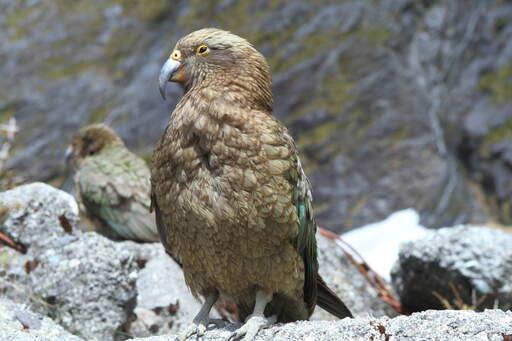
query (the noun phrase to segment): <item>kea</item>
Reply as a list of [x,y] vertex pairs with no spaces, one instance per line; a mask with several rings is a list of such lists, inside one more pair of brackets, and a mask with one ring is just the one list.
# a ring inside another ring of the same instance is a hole
[[152,202],[161,239],[168,253],[182,266],[187,284],[194,296],[204,298],[204,304],[190,326],[181,336],[184,340],[195,333],[202,335],[209,323],[209,312],[219,298],[235,301],[244,324],[235,332],[234,337],[252,341],[260,329],[274,323],[309,319],[317,304],[339,318],[350,317],[351,313],[340,299],[328,288],[318,272],[317,249],[315,235],[317,228],[313,214],[311,186],[303,169],[294,140],[281,122],[272,115],[273,99],[269,67],[264,57],[245,39],[224,30],[207,28],[193,32],[180,39],[162,68],[159,77],[160,92],[164,96],[167,82],[178,82],[185,91],[172,113],[164,133],[154,150],[151,172]]
[[86,215],[98,228],[98,232],[112,239],[119,240],[127,239],[143,242],[158,242],[159,238],[154,215],[149,211],[150,197],[150,171],[144,160],[140,158],[127,149],[120,137],[110,128],[103,124],[92,124],[82,128],[75,133],[70,146],[66,153],[71,160],[74,170],[75,192],[80,206]]

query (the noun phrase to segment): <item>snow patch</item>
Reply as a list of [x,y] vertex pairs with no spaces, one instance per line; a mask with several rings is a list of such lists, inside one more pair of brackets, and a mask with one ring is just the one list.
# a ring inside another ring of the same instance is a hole
[[354,249],[358,251],[372,269],[384,278],[389,281],[391,269],[398,257],[399,248],[402,243],[424,237],[428,230],[419,223],[419,214],[413,209],[406,209],[404,210],[395,212],[383,221],[364,226],[341,235],[344,241],[351,245]]

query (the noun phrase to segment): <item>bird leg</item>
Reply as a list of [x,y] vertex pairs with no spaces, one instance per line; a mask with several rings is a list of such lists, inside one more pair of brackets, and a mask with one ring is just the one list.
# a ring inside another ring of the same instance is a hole
[[231,338],[236,340],[244,336],[243,341],[253,341],[256,335],[261,329],[270,325],[277,321],[277,316],[272,316],[267,319],[264,315],[264,311],[266,306],[272,299],[273,294],[268,294],[262,291],[258,291],[256,294],[255,304],[254,309],[252,314],[247,317],[245,324],[235,331]]
[[218,293],[208,295],[200,310],[193,320],[193,322],[185,331],[180,334],[180,341],[183,341],[187,339],[191,336],[195,334],[198,336],[202,336],[205,332],[208,325],[210,321],[209,316],[211,309],[216,302],[219,297]]

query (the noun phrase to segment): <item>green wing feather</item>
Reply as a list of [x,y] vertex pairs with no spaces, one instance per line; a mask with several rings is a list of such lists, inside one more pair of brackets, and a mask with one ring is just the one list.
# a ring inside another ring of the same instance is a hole
[[[310,315],[316,306],[317,288],[318,267],[316,237],[316,224],[314,218],[312,207],[312,202],[311,185],[302,167],[295,148],[294,150],[294,154],[291,159],[292,165],[289,176],[290,181],[293,187],[293,198],[297,211],[299,222],[297,245],[298,250],[302,257],[304,262],[305,271],[304,294],[304,301],[306,302]],[[291,147],[296,148],[293,143]]]
[[85,159],[82,163],[75,178],[77,185],[77,193],[89,216],[100,223],[100,232],[113,239],[127,239],[143,241],[159,241],[153,216],[149,211],[150,197],[149,170],[145,162],[123,147],[107,150],[96,156]]
[[94,200],[93,196],[84,195],[83,198],[83,203],[89,214],[97,218],[103,225],[99,230],[103,234],[114,239],[136,239],[136,236],[128,232],[126,226],[122,223],[124,219],[120,212],[118,211],[116,206],[109,205],[108,203],[103,203],[99,200]]
[[350,317],[352,316],[351,312],[335,293],[328,287],[318,273],[317,247],[315,235],[317,228],[313,213],[312,204],[311,186],[308,179],[303,170],[296,153],[292,158],[292,170],[289,177],[294,188],[293,197],[296,207],[299,220],[299,227],[297,243],[298,250],[302,257],[304,262],[305,271],[304,294],[304,300],[308,308],[309,314],[312,314],[314,309],[317,304],[321,307],[339,318]]

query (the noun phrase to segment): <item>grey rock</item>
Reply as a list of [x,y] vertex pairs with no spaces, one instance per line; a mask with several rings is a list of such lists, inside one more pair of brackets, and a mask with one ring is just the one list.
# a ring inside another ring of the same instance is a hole
[[503,341],[505,335],[512,335],[512,313],[499,310],[487,310],[481,313],[471,311],[428,311],[414,314],[410,316],[400,316],[390,320],[385,334],[391,335],[391,340],[452,340],[457,341],[484,340]]
[[112,340],[114,336],[118,336],[127,331],[126,323],[136,301],[136,290],[135,286],[139,269],[138,263],[141,245],[131,242],[122,242],[116,243],[93,232],[88,232],[81,235],[77,240],[59,248],[53,248],[42,250],[38,256],[39,265],[27,275],[26,286],[30,288],[33,296],[41,299],[43,303],[37,306],[36,310],[50,316],[54,316],[56,321],[71,332],[80,335],[89,340]]
[[[506,312],[499,310],[487,310],[479,313],[472,311],[429,311],[413,314],[409,316],[401,316],[390,319],[386,317],[378,318],[363,318],[351,319],[347,318],[340,321],[303,321],[281,325],[275,325],[258,333],[255,339],[257,341],[271,340],[280,341],[288,340],[315,341],[360,341],[391,340],[398,341],[421,340],[456,341],[478,341],[482,340],[497,341],[503,341],[505,335],[512,335],[512,312]],[[193,337],[189,340],[217,341],[228,340],[236,326],[231,324],[223,328],[208,330],[204,336],[200,338]],[[167,335],[133,340],[156,341],[176,341],[176,335]]]
[[34,329],[36,330],[41,328],[41,324],[40,320],[33,315],[24,311],[16,311],[15,314],[15,318],[22,324],[24,328],[30,329]]
[[41,316],[30,311],[26,305],[22,304],[17,304],[4,298],[0,298],[0,340],[33,341],[81,341],[82,339],[66,331],[48,317]]
[[23,185],[7,191],[0,193],[0,205],[5,211],[5,219],[1,228],[2,231],[18,242],[22,243],[26,248],[43,249],[53,246],[65,239],[70,237],[62,225],[62,219],[65,219],[71,226],[75,226],[78,221],[78,207],[74,198],[69,194],[44,183],[34,183]]
[[137,318],[131,324],[129,333],[134,336],[145,336],[166,334],[172,332],[176,332],[188,326],[201,307],[199,303],[191,294],[185,282],[182,270],[165,252],[161,244],[155,244],[151,246],[153,254],[139,273],[136,283],[137,297],[137,304],[133,311]]
[[[31,263],[36,267],[41,250],[51,249],[65,243],[69,240],[77,238],[74,234],[79,232],[76,226],[78,219],[78,207],[74,198],[69,194],[43,183],[34,183],[25,185],[0,193],[0,207],[2,211],[2,223],[0,230],[26,249],[26,255],[9,248],[5,248],[1,251],[2,259],[0,266],[2,273],[0,277],[0,284],[5,294],[19,302],[28,303],[31,290],[26,285],[27,272],[26,267]],[[62,224],[69,224],[71,231],[67,233]],[[57,261],[57,259],[49,259],[49,261]]]
[[[326,238],[321,235],[317,234],[317,242],[319,250],[319,255],[320,274],[324,279],[330,288],[338,295],[351,311],[353,315],[358,317],[373,316],[395,316],[398,314],[391,307],[378,297],[376,290],[370,285],[368,281],[348,259],[338,246],[332,241]],[[310,319],[314,320],[333,320],[337,318],[318,307]]]
[[[140,244],[130,241],[114,242],[94,232],[83,233],[77,228],[78,218],[77,203],[69,194],[45,184],[34,183],[0,193],[3,225],[2,231],[27,247],[25,255],[9,248],[0,249],[0,289],[2,294],[16,302],[30,305],[35,312],[49,316],[69,331],[90,340],[116,340],[126,338],[126,335],[144,336],[178,331],[190,323],[199,309],[199,304],[191,295],[185,284],[181,269],[165,252],[161,244]],[[22,312],[15,316],[25,325],[37,330],[37,320]],[[63,227],[60,217],[66,217],[68,233]]]
[[[463,308],[462,304],[469,306],[477,305],[475,308],[480,310],[495,306],[505,310],[512,308],[512,281],[510,275],[512,271],[512,235],[500,231],[482,227],[459,226],[452,228],[446,228],[430,232],[424,238],[404,244],[400,249],[399,258],[392,271],[392,282],[400,297],[401,303],[407,311],[419,311],[429,309],[442,309],[447,307],[441,302],[442,298],[453,307]],[[460,296],[461,302],[456,296]]]

